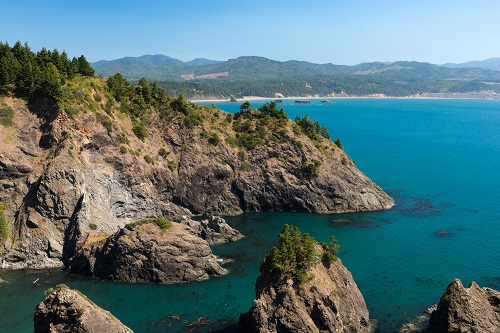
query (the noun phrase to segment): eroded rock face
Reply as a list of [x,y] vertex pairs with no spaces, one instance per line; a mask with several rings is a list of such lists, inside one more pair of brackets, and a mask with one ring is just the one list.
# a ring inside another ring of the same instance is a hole
[[34,333],[100,333],[105,332],[132,333],[133,331],[122,323],[109,312],[99,307],[95,304],[79,293],[64,286],[58,286],[46,299],[44,302],[39,303],[35,310],[34,317]]
[[[199,223],[189,219],[193,214],[228,215],[257,211],[307,211],[325,213],[379,210],[390,207],[392,199],[355,167],[353,162],[329,140],[313,142],[303,134],[294,133],[291,122],[273,135],[273,140],[244,152],[244,164],[241,155],[241,148],[228,145],[226,140],[237,136],[230,122],[224,123],[226,115],[219,111],[204,111],[210,119],[188,131],[178,113],[171,110],[162,115],[152,111],[148,121],[148,138],[142,141],[133,134],[131,119],[111,113],[114,131],[107,131],[94,111],[84,112],[72,117],[49,101],[40,101],[29,106],[23,100],[2,97],[15,111],[14,126],[0,132],[0,170],[0,200],[6,204],[5,213],[9,223],[11,237],[0,244],[0,250],[8,252],[5,257],[7,268],[41,268],[65,266],[88,239],[113,234],[128,223],[144,218],[163,217],[190,225],[198,235],[212,244],[235,240],[241,236],[226,225],[215,220]],[[214,132],[221,139],[217,145],[208,144],[206,134]],[[304,171],[315,160],[320,166],[314,176]],[[156,162],[150,163],[145,160],[146,155]],[[106,95],[104,91],[100,91],[98,95]]]
[[70,262],[68,266],[69,271],[117,281],[131,282],[180,283],[198,281],[206,279],[210,276],[222,275],[226,272],[218,263],[209,246],[208,242],[197,236],[191,228],[183,224],[173,222],[169,229],[163,229],[152,223],[130,228],[126,227],[108,238],[83,247]]
[[261,276],[257,279],[256,288],[257,296],[249,312],[241,315],[238,324],[238,332],[250,333],[259,332],[342,332],[347,333],[370,332],[369,314],[364,299],[352,277],[351,273],[337,260],[327,267],[320,263],[313,267],[309,273],[314,274],[314,279],[299,286],[295,286],[291,281],[268,270],[265,263],[261,267]]
[[480,288],[475,281],[466,289],[458,278],[451,282],[443,296],[441,298],[436,310],[435,309],[431,315],[428,332],[433,333],[460,333],[464,332],[477,333],[496,333],[500,332],[500,292],[494,290],[489,288]]

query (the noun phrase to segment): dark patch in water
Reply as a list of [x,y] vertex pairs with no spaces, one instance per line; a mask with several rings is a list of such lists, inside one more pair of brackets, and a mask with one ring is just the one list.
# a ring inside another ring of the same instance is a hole
[[496,276],[498,277],[486,277],[486,287],[500,291],[500,276]]
[[451,236],[454,234],[450,231],[440,230],[438,230],[434,233],[435,235],[436,236],[442,238]]
[[433,205],[428,198],[411,197],[407,199],[402,198],[402,202],[398,202],[398,204],[394,207],[397,211],[407,216],[416,217],[422,217],[437,216],[442,215],[442,212]]
[[446,286],[445,282],[442,281],[442,280],[431,278],[433,277],[419,276],[414,280],[416,280],[416,284],[419,286],[429,286],[437,284],[441,286]]
[[374,217],[365,216],[356,214],[356,215],[352,214],[354,215],[348,216],[334,217],[328,220],[329,225],[336,227],[354,226],[354,227],[362,229],[373,228],[380,227],[379,220]]

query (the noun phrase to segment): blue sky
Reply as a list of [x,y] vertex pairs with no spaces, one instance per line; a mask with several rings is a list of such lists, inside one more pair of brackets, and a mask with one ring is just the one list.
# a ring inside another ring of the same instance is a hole
[[500,56],[500,0],[420,0],[389,0],[269,1],[184,0],[88,1],[0,0],[1,17],[0,24],[0,41],[12,44],[19,40],[28,42],[33,51],[37,51],[42,47],[67,51],[70,57],[84,54],[90,62],[150,54],[163,54],[186,61],[197,57],[224,60],[244,55],[255,55],[277,60],[303,60],[317,63],[352,64],[375,61],[415,60],[441,64],[447,62],[463,62]]

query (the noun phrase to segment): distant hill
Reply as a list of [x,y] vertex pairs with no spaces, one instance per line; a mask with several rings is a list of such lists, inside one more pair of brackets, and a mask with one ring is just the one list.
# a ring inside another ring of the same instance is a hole
[[182,91],[188,98],[243,96],[258,96],[273,97],[278,92],[286,96],[305,96],[343,94],[359,96],[370,95],[405,96],[428,93],[461,93],[474,91],[491,90],[500,92],[500,71],[477,67],[451,67],[413,61],[402,61],[387,63],[378,62],[364,63],[352,66],[328,64],[317,64],[304,61],[291,60],[283,62],[256,56],[244,56],[224,61],[216,61],[200,58],[185,62],[162,55],[135,57],[91,64],[97,73],[105,77],[120,73],[129,80],[138,80],[143,77],[159,82],[171,94],[175,96]]
[[500,58],[491,58],[481,61],[468,61],[470,62],[455,64],[457,63],[447,63],[442,65],[442,66],[450,68],[483,68],[487,69],[500,71]]
[[127,57],[109,61],[103,60],[91,64],[98,74],[106,77],[113,75],[118,72],[131,79],[135,79],[143,77],[153,78],[157,79],[162,76],[162,68],[175,67],[186,67],[215,64],[222,61],[212,60],[201,58],[197,58],[187,62],[164,55],[158,54],[156,55],[145,55],[138,57]]

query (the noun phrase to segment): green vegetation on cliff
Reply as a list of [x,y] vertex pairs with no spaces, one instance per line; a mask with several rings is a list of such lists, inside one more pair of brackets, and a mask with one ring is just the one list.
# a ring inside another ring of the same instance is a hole
[[171,226],[171,221],[167,219],[163,218],[145,218],[147,219],[143,219],[127,224],[127,227],[131,227],[130,228],[143,225],[146,224],[153,223],[155,224],[162,229],[169,229]]
[[58,99],[62,95],[62,87],[67,79],[78,75],[85,76],[94,76],[94,71],[83,55],[78,58],[75,57],[70,60],[66,52],[59,53],[57,49],[51,51],[44,48],[35,54],[31,49],[26,42],[23,46],[18,40],[11,48],[7,43],[0,43],[0,93],[7,94],[15,93],[31,97],[38,95],[47,96]]
[[323,243],[319,244],[313,237],[306,233],[302,234],[298,228],[285,223],[279,236],[279,243],[277,247],[273,247],[266,258],[272,268],[277,270],[284,274],[287,278],[299,283],[304,282],[308,277],[307,271],[321,260],[328,264],[336,260],[336,255],[340,246],[337,244],[337,240],[332,236],[330,239],[330,245]]
[[0,204],[0,243],[5,242],[5,241],[9,236],[9,227],[7,219],[5,215],[3,205]]

